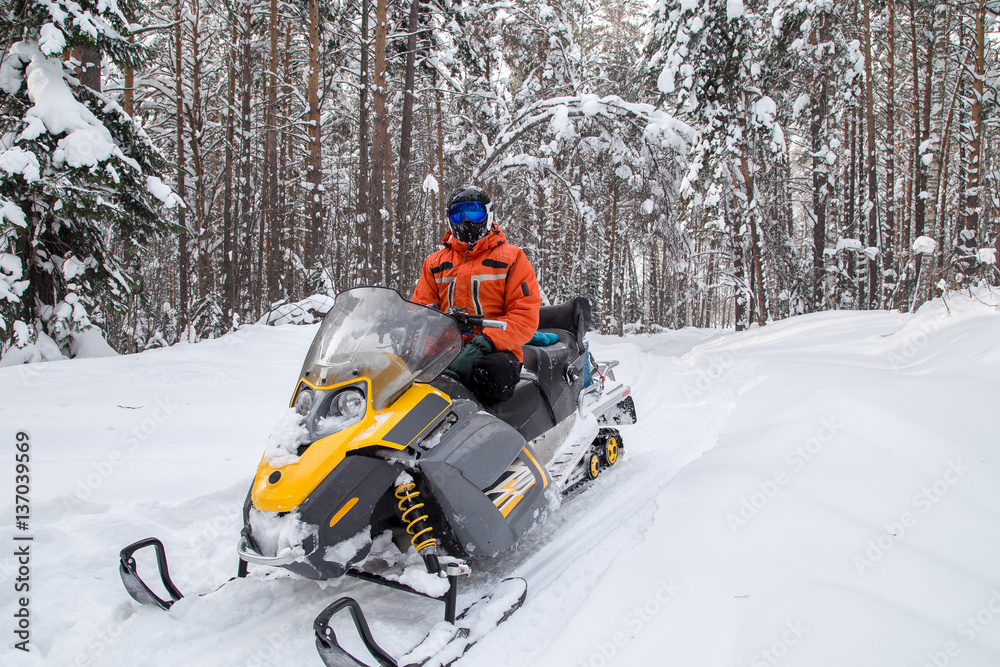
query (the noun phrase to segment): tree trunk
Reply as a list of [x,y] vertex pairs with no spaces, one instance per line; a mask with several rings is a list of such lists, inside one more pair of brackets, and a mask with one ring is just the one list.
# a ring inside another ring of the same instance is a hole
[[438,120],[437,125],[437,151],[438,173],[438,209],[437,213],[440,217],[445,215],[445,192],[444,169],[444,142],[443,131],[444,119],[442,111],[442,94],[440,90],[436,88],[435,93],[435,109]]
[[265,184],[263,205],[266,212],[267,260],[267,297],[270,303],[278,301],[282,297],[279,276],[281,261],[278,179],[277,95],[278,81],[278,23],[277,0],[270,0],[269,28],[270,48],[267,70],[267,98],[265,122],[266,128],[265,136],[264,177]]
[[872,69],[871,26],[868,0],[864,0],[865,58],[865,103],[867,146],[867,159],[866,164],[868,188],[867,215],[867,227],[868,245],[872,254],[868,256],[868,292],[866,308],[877,309],[881,307],[881,280],[879,260],[882,246],[879,231],[877,211],[877,168],[874,109],[874,85]]
[[[408,22],[407,50],[405,68],[404,95],[401,127],[400,132],[400,147],[398,177],[398,186],[396,200],[396,213],[397,237],[401,239],[409,238],[407,211],[409,203],[410,177],[415,76],[415,65],[417,41],[418,16],[420,0],[411,0]],[[406,279],[406,266],[400,266],[399,289],[405,289],[402,281]]]
[[[949,179],[950,165],[952,130],[954,126],[955,114],[959,96],[963,89],[964,78],[961,73],[968,65],[967,61],[960,66],[960,72],[955,81],[955,86],[950,99],[947,117],[944,123],[944,129],[940,152],[941,158],[939,162],[936,177],[935,208],[942,213],[938,231],[940,241],[937,253],[940,259],[944,246],[943,237],[947,226],[943,214],[946,209],[946,199]],[[960,219],[964,222],[966,212],[962,211],[956,215],[956,219]],[[965,143],[960,142],[959,147],[960,155]]]
[[[747,310],[745,325],[749,325],[753,317],[754,308],[756,309],[759,323],[762,327],[767,322],[767,304],[762,265],[762,246],[758,226],[759,209],[760,203],[756,196],[756,179],[751,170],[748,147],[745,142],[740,147],[741,152],[738,159],[745,199],[740,216],[742,222],[746,222],[750,232],[751,256]],[[746,123],[742,118],[739,122],[745,136]],[[742,108],[748,109],[749,105],[744,97]],[[739,230],[738,235],[742,241],[745,233]],[[741,320],[737,320],[738,327]]]
[[212,289],[211,270],[209,264],[209,231],[205,226],[206,193],[205,188],[205,168],[200,144],[204,129],[203,125],[201,103],[201,74],[200,31],[201,7],[196,1],[189,11],[191,17],[191,77],[192,101],[188,111],[192,167],[194,171],[195,205],[193,211],[195,233],[197,254],[195,260],[196,270],[197,296],[201,299],[206,298]]
[[923,100],[921,114],[921,127],[918,142],[917,178],[915,188],[916,194],[914,204],[914,236],[918,237],[924,235],[926,223],[926,197],[928,165],[924,161],[923,154],[927,149],[927,143],[930,137],[931,96],[934,50],[934,13],[932,9],[928,13],[929,26],[925,32],[928,36],[927,55],[925,62],[925,83],[923,91]]
[[[964,218],[958,244],[963,255],[972,256],[975,252],[979,230],[979,215],[982,163],[984,126],[982,105],[984,90],[985,64],[985,44],[986,0],[979,0],[976,5],[975,20],[973,99],[971,114],[971,127],[972,135],[969,144],[969,159],[968,182],[966,190]],[[996,246],[1000,249],[1000,237]],[[974,265],[971,261],[966,264]]]
[[323,221],[323,199],[321,141],[321,113],[319,93],[319,80],[320,64],[319,51],[320,41],[318,0],[309,0],[309,64],[307,84],[308,123],[307,132],[309,147],[307,180],[308,184],[308,226],[306,231],[305,256],[305,263],[307,270],[312,270],[319,265],[319,242]]
[[[927,198],[927,182],[928,166],[923,159],[930,135],[931,96],[934,50],[934,10],[930,7],[927,18],[929,25],[925,32],[928,36],[925,66],[925,80],[923,101],[919,114],[921,125],[915,138],[916,148],[914,195],[913,237],[925,236],[927,212],[926,208]],[[912,307],[916,307],[922,301],[921,292],[921,275],[925,262],[924,256],[920,255],[916,260],[914,281],[915,289],[913,296]],[[918,80],[918,64],[916,54],[914,60],[914,83]],[[914,103],[919,100],[919,89],[914,94]],[[914,41],[913,48],[917,51],[917,45]]]
[[359,129],[359,166],[357,180],[358,195],[356,204],[357,238],[360,245],[360,256],[361,268],[358,277],[364,280],[371,281],[372,250],[371,215],[369,198],[370,194],[370,178],[371,168],[369,158],[369,116],[368,99],[370,86],[369,73],[369,30],[370,0],[362,0],[361,5]]
[[289,205],[289,184],[294,178],[291,165],[294,165],[293,144],[287,120],[290,116],[289,102],[291,95],[290,88],[288,84],[291,55],[291,27],[287,22],[284,26],[284,47],[281,54],[282,68],[280,78],[281,97],[277,105],[282,122],[278,123],[276,118],[276,127],[280,127],[278,134],[278,158],[279,162],[276,176],[278,193],[277,202],[277,216],[279,258],[278,269],[278,283],[281,287],[280,298],[296,299],[295,284],[291,278],[291,262],[285,259],[288,255],[300,253],[293,231],[296,227],[296,213],[293,207]]
[[[251,122],[251,101],[253,82],[250,35],[252,15],[250,0],[244,0],[243,7],[241,38],[242,53],[241,72],[241,133],[239,191],[240,228],[245,236],[243,259],[240,263],[241,277],[239,283],[249,292],[252,299],[251,313],[257,313],[256,304],[263,298],[259,292],[253,294],[252,251],[252,242],[254,238],[254,225],[252,209],[251,159],[252,155]],[[259,281],[260,268],[258,264],[257,276]]]
[[[395,182],[395,175],[387,105],[383,153],[383,218],[383,246],[381,252],[383,284],[395,284],[398,278],[397,269],[400,258],[399,253],[387,251],[396,247],[396,238],[394,232],[393,186]],[[386,86],[386,96],[388,101],[388,91]]]
[[[616,331],[609,328],[615,309],[615,301],[621,298],[621,294],[616,294],[616,274],[619,268],[616,261],[617,255],[617,231],[619,184],[617,177],[613,177],[614,181],[611,194],[612,198],[610,210],[610,215],[606,229],[606,242],[607,252],[604,270],[604,284],[602,300],[603,324],[602,330],[610,334]],[[616,325],[621,326],[620,321]]]
[[[856,216],[855,212],[858,156],[857,152],[857,112],[849,112],[850,119],[846,123],[845,133],[850,145],[850,162],[847,173],[848,196],[845,216],[844,237],[848,239],[857,239]],[[844,287],[841,291],[841,305],[850,308],[857,308],[857,254],[852,250],[846,250],[846,265],[843,269],[847,276]],[[845,296],[844,292],[849,293],[849,297]]]
[[886,77],[887,100],[886,115],[886,208],[884,249],[885,253],[885,270],[887,274],[886,293],[886,303],[893,307],[897,290],[899,273],[896,266],[895,249],[895,210],[897,204],[895,186],[895,88],[895,0],[888,0],[888,43]]
[[[763,249],[759,231],[758,219],[759,209],[749,210],[749,225],[751,240],[751,260],[752,282],[751,288],[756,308],[758,325],[764,326],[768,320],[767,309],[766,286],[764,281],[763,262]],[[750,185],[751,189],[755,190],[754,178],[751,178]],[[757,198],[754,193],[754,201]]]
[[920,154],[919,149],[921,120],[920,116],[921,106],[919,102],[919,50],[917,36],[917,18],[914,0],[909,1],[911,53],[912,63],[912,81],[913,99],[912,103],[913,143],[909,202],[908,221],[904,229],[902,244],[910,254],[911,250],[916,216],[919,173]]
[[732,211],[728,211],[727,215],[732,247],[735,287],[736,288],[734,309],[735,331],[743,331],[749,327],[750,321],[751,294],[748,284],[745,263],[744,236],[739,232],[743,222],[737,218],[735,219]]
[[[183,52],[183,0],[177,0],[175,7],[175,25],[174,29],[175,47],[175,109],[177,168],[177,195],[183,200],[185,196],[185,174],[184,127]],[[179,322],[183,339],[189,340],[188,332],[189,278],[189,264],[188,235],[185,206],[178,206],[179,244]]]
[[81,46],[74,49],[74,56],[80,61],[80,65],[76,68],[76,75],[81,85],[98,92],[102,92],[102,82],[101,78],[102,62],[102,55],[97,49],[89,46]]
[[719,290],[716,286],[719,280],[720,270],[718,253],[720,252],[722,246],[721,239],[714,235],[709,244],[709,255],[707,272],[709,283],[713,288],[709,293],[706,300],[706,315],[704,327],[706,328],[711,326],[721,318],[716,317],[717,310],[722,309],[723,311],[721,320],[727,320],[729,311],[719,304]]
[[388,133],[386,67],[387,11],[386,0],[377,0],[376,9],[376,24],[373,81],[374,88],[373,101],[375,120],[372,146],[373,150],[370,178],[368,223],[371,230],[375,232],[367,251],[373,263],[370,281],[376,284],[382,283],[385,278],[383,271],[387,240],[385,232],[385,226],[387,222],[382,213],[385,204],[384,179],[385,166],[389,156],[386,153]]
[[[812,309],[818,311],[824,308],[825,277],[825,257],[827,222],[827,201],[829,192],[829,165],[821,152],[826,144],[827,100],[827,78],[825,68],[821,60],[817,59],[813,65],[812,106],[811,110],[810,131],[812,141],[813,221],[812,239],[813,244]],[[826,42],[825,27],[826,17],[821,13],[817,18],[817,24],[812,33],[813,46]]]
[[227,81],[226,112],[225,119],[225,159],[223,175],[224,200],[223,205],[223,247],[222,270],[223,276],[222,309],[226,319],[226,327],[232,327],[235,302],[235,289],[236,285],[233,256],[234,245],[233,230],[234,219],[233,212],[233,171],[235,128],[235,120],[236,56],[237,32],[235,14],[231,5],[228,10],[228,18],[232,28],[229,51],[230,59]]
[[849,119],[845,121],[845,133],[850,149],[850,162],[846,171],[848,191],[845,214],[845,229],[847,238],[855,239],[855,218],[856,188],[857,175],[856,168],[857,164],[856,145],[856,113],[849,113]]
[[[125,66],[124,71],[123,111],[130,116],[134,116],[134,71],[131,67]],[[134,35],[130,34],[128,40],[130,44],[135,44],[135,39]]]

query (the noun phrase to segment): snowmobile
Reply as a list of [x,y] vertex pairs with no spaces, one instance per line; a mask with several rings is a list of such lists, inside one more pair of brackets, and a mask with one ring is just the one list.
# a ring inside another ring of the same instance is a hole
[[[286,413],[272,435],[244,504],[238,577],[246,577],[249,563],[283,568],[307,578],[325,580],[349,576],[444,602],[444,620],[413,651],[396,660],[377,644],[356,601],[345,596],[327,607],[314,621],[318,653],[328,667],[367,667],[340,645],[330,625],[331,617],[346,609],[362,642],[380,666],[448,664],[461,656],[485,631],[508,617],[526,598],[526,582],[508,578],[461,613],[457,609],[458,583],[476,559],[494,556],[511,547],[569,494],[621,459],[622,439],[614,425],[636,422],[630,387],[614,379],[613,363],[595,363],[583,339],[591,323],[589,302],[581,297],[540,310],[539,332],[551,335],[546,346],[525,345],[522,375],[511,400],[483,406],[469,390],[443,372],[462,349],[464,336],[506,323],[455,310],[445,312],[405,300],[393,289],[366,286],[339,294],[311,344]],[[163,544],[151,537],[122,549],[119,568],[126,588],[135,600],[168,608],[182,596],[169,577]],[[143,548],[154,548],[160,579],[170,599],[159,598],[139,576],[134,555]]]

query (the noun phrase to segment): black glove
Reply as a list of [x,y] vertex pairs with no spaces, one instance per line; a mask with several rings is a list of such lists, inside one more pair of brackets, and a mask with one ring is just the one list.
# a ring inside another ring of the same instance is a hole
[[495,350],[491,342],[484,336],[480,334],[474,337],[461,351],[443,373],[461,382],[468,387],[472,377],[474,363],[484,355],[493,353]]

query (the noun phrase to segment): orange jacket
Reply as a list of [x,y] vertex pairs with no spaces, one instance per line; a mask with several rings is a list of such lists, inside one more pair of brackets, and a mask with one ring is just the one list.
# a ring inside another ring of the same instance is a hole
[[523,363],[521,347],[529,341],[537,329],[541,302],[538,285],[533,268],[522,250],[513,244],[507,243],[505,235],[494,222],[488,234],[471,246],[459,240],[448,230],[442,241],[445,247],[432,254],[424,261],[419,281],[411,300],[424,305],[436,305],[443,311],[454,305],[490,319],[504,320],[507,324],[506,330],[487,329],[482,332],[491,342],[497,351],[510,351]]

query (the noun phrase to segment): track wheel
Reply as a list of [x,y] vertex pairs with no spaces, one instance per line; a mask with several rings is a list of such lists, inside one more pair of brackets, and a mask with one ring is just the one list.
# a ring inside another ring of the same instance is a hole
[[600,454],[602,467],[609,467],[615,465],[623,454],[624,450],[623,442],[620,434],[618,430],[613,428],[601,428],[598,437],[593,444],[593,450]]
[[621,453],[621,444],[620,435],[616,432],[612,432],[606,436],[601,452],[601,457],[605,467],[613,466],[618,460]]
[[586,474],[588,479],[592,480],[597,478],[600,473],[601,467],[601,458],[596,452],[591,452],[586,460]]

